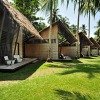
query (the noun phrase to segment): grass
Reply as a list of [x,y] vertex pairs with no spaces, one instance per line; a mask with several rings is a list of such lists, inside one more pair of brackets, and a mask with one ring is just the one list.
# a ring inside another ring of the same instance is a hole
[[31,64],[21,69],[16,72],[12,73],[0,73],[0,99],[3,100],[99,100],[100,96],[100,57],[91,57],[93,58],[89,58],[73,59],[73,62],[57,62],[49,63],[41,61],[41,62],[35,64]]

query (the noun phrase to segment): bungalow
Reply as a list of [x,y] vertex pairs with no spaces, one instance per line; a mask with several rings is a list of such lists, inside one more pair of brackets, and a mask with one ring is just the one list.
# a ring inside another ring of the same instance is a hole
[[90,40],[93,44],[90,48],[91,48],[91,56],[94,56],[98,55],[99,44],[91,37]]
[[63,41],[58,45],[61,46],[62,46],[62,50],[61,53],[63,53],[65,55],[76,58],[77,57],[81,57],[85,56],[83,57],[90,56],[90,45],[92,45],[92,43],[86,36],[83,32],[79,32],[77,35],[77,39],[78,41],[71,44],[67,41]]
[[[79,50],[79,46],[78,45],[78,50],[77,49],[77,43],[75,42],[71,43],[66,40],[59,43],[59,53],[62,52],[60,53],[66,55],[64,56],[68,56],[74,58],[80,57],[78,56],[80,55],[76,53],[79,53],[77,52]],[[75,38],[76,39],[75,37],[70,38],[73,39]]]
[[[71,34],[71,33],[64,25],[61,21],[58,21],[54,23],[53,22],[52,27],[51,46],[52,50],[51,48],[51,58],[55,60],[59,59],[59,55],[62,53],[65,54],[67,53],[68,55],[71,50],[73,50],[74,51],[72,47],[70,51],[69,49],[67,52],[67,48],[65,51],[65,47],[64,49],[61,45],[58,44],[62,41],[66,41],[64,40],[68,41],[68,43],[72,44],[78,40]],[[46,59],[48,58],[49,50],[49,37],[50,27],[45,28],[44,30],[40,31],[40,33],[41,37],[45,40],[42,41],[38,39],[32,40],[34,39],[29,39],[26,45],[25,46],[25,53],[26,57],[37,57],[41,59]],[[35,46],[35,50],[34,48]]]
[[80,44],[80,57],[83,57],[90,56],[90,46],[94,45],[92,43],[86,36],[83,32],[80,32],[79,34],[78,32]]
[[38,37],[40,39],[42,39],[38,32],[37,31],[33,26],[29,20],[22,14],[16,9],[6,0],[0,0],[0,63],[3,63],[4,61],[4,56],[8,56],[10,60],[11,59],[13,58],[13,55],[17,54],[21,56],[19,57],[23,57],[23,44],[22,42],[23,36],[22,34],[24,29],[30,32],[31,33],[33,34],[31,35]]

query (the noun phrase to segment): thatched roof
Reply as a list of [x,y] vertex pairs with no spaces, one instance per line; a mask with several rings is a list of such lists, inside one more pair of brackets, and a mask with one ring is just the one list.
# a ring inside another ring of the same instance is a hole
[[[79,34],[80,42],[81,44],[83,44],[83,46],[88,45],[92,46],[93,44],[90,40],[90,38],[89,40],[83,32],[79,32],[81,33],[77,33]],[[81,42],[82,42],[82,43],[81,43]]]
[[[60,31],[65,33],[64,34],[64,35],[68,42],[71,44],[77,41],[77,39],[75,37],[68,28],[66,28],[64,24],[60,21],[56,22],[58,23]],[[63,34],[63,33],[62,32],[62,34]]]
[[[52,25],[52,27],[57,24],[58,26],[59,31],[60,30],[62,35],[66,38],[67,41],[71,44],[77,41],[77,40],[74,35],[70,32],[68,28],[66,28],[64,24],[59,20],[59,21],[54,22]],[[38,33],[40,33],[40,36],[42,32],[51,27],[49,26]]]
[[21,13],[15,8],[6,0],[0,0],[0,1],[7,10],[11,15],[14,20],[22,27],[26,29],[34,35],[39,38],[42,39],[42,38],[39,34],[38,32],[34,27],[30,21]]
[[100,45],[100,41],[96,42]]
[[91,36],[90,41],[94,44],[90,47],[100,47],[100,46]]
[[97,43],[99,44],[99,48],[100,50],[100,41],[98,42]]
[[67,41],[65,40],[61,42],[60,41],[59,46],[65,46],[71,44]]

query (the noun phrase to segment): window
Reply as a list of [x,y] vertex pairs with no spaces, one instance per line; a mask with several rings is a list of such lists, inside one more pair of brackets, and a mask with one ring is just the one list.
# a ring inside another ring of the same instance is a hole
[[56,43],[56,39],[52,39],[51,42],[52,43]]

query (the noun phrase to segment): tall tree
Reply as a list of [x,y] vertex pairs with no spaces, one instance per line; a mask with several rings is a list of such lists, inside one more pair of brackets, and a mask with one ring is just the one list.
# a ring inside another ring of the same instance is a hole
[[58,0],[41,0],[42,4],[43,2],[42,6],[42,10],[44,10],[47,14],[49,11],[50,19],[50,27],[49,40],[49,47],[48,60],[52,59],[51,58],[51,46],[52,32],[52,19],[53,9],[55,9],[57,4],[58,4]]
[[69,23],[70,25],[69,19],[66,17],[59,16],[61,17],[59,18],[64,25],[68,28],[69,28]]
[[97,29],[94,34],[96,37],[96,39],[99,43],[100,41],[100,19],[97,23],[96,29],[97,27]]
[[95,10],[93,2],[93,0],[85,0],[84,4],[81,9],[81,14],[85,13],[85,15],[88,15],[88,39],[90,36],[90,20],[91,16],[90,18],[91,14],[94,16],[95,16]]
[[14,4],[17,9],[22,13],[31,21],[34,21],[32,20],[36,19],[35,13],[36,15],[36,13],[39,9],[39,0],[14,0]]
[[[40,5],[39,0],[12,0],[15,2],[11,3],[24,15],[29,19],[37,30],[40,30],[42,28],[38,26],[41,26],[39,25],[40,23],[39,22],[40,18],[38,17],[36,17],[37,10],[38,12],[40,10],[39,5]],[[42,24],[44,24],[43,22]]]
[[95,13],[100,12],[100,0],[92,0],[95,10]]
[[72,24],[70,27],[71,32],[75,35],[77,31],[77,25]]
[[86,26],[87,25],[83,24],[82,25],[80,28],[81,31],[86,35],[87,35],[86,29],[87,31]]
[[[52,23],[57,21],[58,20],[59,20],[61,15],[58,14],[59,9],[53,9],[52,16]],[[50,22],[50,16],[48,22],[49,24]]]
[[[77,49],[77,58],[79,55],[79,48],[78,44],[79,44],[78,34],[79,30],[80,18],[80,11],[85,1],[83,0],[72,0],[70,1],[74,3],[74,11],[76,9],[76,5],[78,5],[78,13],[77,22],[77,26],[76,37],[78,41],[77,42],[77,47],[76,45]],[[67,7],[69,3],[69,0],[67,0]]]

